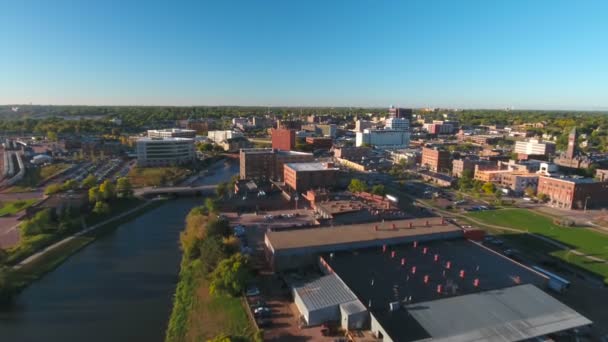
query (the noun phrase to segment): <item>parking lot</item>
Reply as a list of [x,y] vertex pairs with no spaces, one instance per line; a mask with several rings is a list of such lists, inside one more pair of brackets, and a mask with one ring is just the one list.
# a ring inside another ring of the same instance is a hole
[[291,297],[290,288],[291,281],[288,275],[274,273],[266,262],[264,248],[264,234],[267,229],[277,229],[309,225],[314,219],[312,210],[301,209],[299,210],[285,210],[262,213],[258,215],[250,214],[224,213],[235,233],[241,236],[242,246],[250,254],[253,266],[258,272],[257,281],[249,287],[250,292],[248,297],[248,302],[258,324],[264,331],[265,341],[334,341],[336,337],[327,337],[322,334],[323,327],[301,328],[298,320],[299,314]]

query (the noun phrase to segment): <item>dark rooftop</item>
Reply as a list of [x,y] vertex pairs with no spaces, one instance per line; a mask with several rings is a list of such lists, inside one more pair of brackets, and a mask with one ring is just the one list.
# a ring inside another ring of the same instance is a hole
[[[400,306],[508,287],[521,283],[530,283],[543,288],[547,279],[538,273],[512,261],[482,246],[464,239],[455,239],[418,244],[415,249],[412,244],[387,247],[386,252],[381,251],[383,247],[333,253],[333,257],[326,253],[323,257],[334,271],[369,309],[394,341],[413,341],[430,337],[429,333],[403,308],[391,312],[388,304],[392,302],[399,302]],[[474,278],[479,280],[479,287],[473,285]],[[436,292],[438,284],[442,286],[441,293]],[[460,270],[464,270],[464,278],[459,277]],[[405,266],[401,265],[401,259],[405,257]],[[428,276],[428,284],[424,282],[424,276]],[[448,261],[452,264],[448,270],[446,265]],[[438,262],[433,260],[438,254]],[[422,253],[427,247],[427,254]],[[415,265],[416,272],[411,271]],[[391,257],[393,250],[396,256]]]

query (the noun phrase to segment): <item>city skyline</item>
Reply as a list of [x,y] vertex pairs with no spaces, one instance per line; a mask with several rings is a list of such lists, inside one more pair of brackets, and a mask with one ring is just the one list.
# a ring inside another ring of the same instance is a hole
[[573,4],[565,1],[511,2],[499,4],[478,1],[450,2],[333,2],[329,4],[317,1],[298,4],[276,2],[254,3],[239,1],[220,3],[149,4],[144,8],[133,2],[84,3],[25,1],[3,6],[4,19],[0,23],[0,38],[9,52],[0,55],[0,104],[216,106],[363,107],[386,107],[391,104],[404,107],[487,108],[570,110],[607,110],[608,106],[606,78],[608,74],[608,47],[603,43],[608,32],[608,24],[602,19],[608,4],[598,1]]

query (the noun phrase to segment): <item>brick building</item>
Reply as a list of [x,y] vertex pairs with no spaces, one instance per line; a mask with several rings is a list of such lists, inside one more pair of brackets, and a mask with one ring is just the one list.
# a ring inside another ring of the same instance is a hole
[[279,128],[279,129],[271,129],[272,148],[276,149],[289,151],[295,149],[295,142],[296,134],[295,130]]
[[321,188],[334,186],[337,178],[338,168],[334,167],[333,163],[322,163],[314,162],[312,163],[288,163],[284,165],[284,174],[285,184],[295,191],[300,193],[315,188]]
[[423,147],[422,151],[421,166],[430,168],[428,169],[435,172],[449,172],[451,168],[450,152],[449,151],[437,148]]
[[354,147],[342,147],[334,149],[334,155],[336,158],[349,159],[355,159],[359,160],[363,157],[369,156],[371,152],[371,148],[367,147]]
[[240,168],[239,179],[275,179],[279,180],[283,179],[283,165],[286,163],[311,162],[315,159],[311,153],[307,153],[291,151],[285,151],[263,148],[254,148],[250,149],[241,149],[240,154]]
[[314,149],[330,149],[333,145],[333,139],[326,137],[306,137],[306,144],[311,145],[312,145]]
[[463,172],[466,170],[470,170],[472,175],[474,175],[477,165],[479,170],[484,170],[496,168],[496,163],[488,160],[474,160],[464,158],[466,159],[458,159],[452,161],[452,176],[457,177],[462,177]]
[[547,195],[549,205],[561,208],[570,209],[600,208],[608,206],[608,181],[603,181],[599,182],[590,178],[577,178],[540,176],[538,183],[537,193]]

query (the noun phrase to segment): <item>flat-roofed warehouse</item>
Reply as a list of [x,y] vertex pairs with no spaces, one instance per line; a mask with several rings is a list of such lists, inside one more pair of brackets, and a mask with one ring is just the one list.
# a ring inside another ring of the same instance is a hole
[[575,311],[542,291],[534,285],[527,284],[512,287],[414,304],[406,307],[408,311],[417,321],[432,337],[432,341],[451,342],[490,341],[522,341],[591,324],[592,322]]
[[401,220],[320,228],[302,229],[283,231],[270,231],[266,233],[265,238],[267,257],[275,270],[282,270],[296,268],[304,265],[317,263],[316,257],[322,253],[386,245],[400,244],[415,241],[427,241],[445,239],[458,238],[463,236],[463,231],[455,225],[449,223],[441,218],[431,218],[427,219],[421,219]]
[[528,341],[533,338],[588,325],[592,322],[541,290],[547,287],[547,277],[531,268],[516,262],[480,244],[464,239],[452,239],[370,248],[326,253],[321,256],[319,264],[323,273],[336,275],[357,297],[369,314],[369,325],[364,327],[384,342],[439,341],[470,342],[493,341]]

